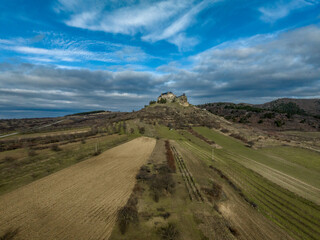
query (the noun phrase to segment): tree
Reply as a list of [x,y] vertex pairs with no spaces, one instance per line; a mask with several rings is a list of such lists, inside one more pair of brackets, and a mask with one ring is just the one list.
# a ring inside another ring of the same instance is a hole
[[168,101],[164,98],[161,98],[158,102],[161,104],[164,104]]

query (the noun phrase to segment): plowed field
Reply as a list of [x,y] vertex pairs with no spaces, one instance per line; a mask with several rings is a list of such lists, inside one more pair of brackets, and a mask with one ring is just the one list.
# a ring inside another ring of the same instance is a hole
[[8,229],[14,230],[19,229],[15,239],[108,239],[116,219],[117,210],[126,203],[132,191],[135,181],[135,175],[142,164],[146,162],[153,150],[156,140],[151,138],[141,137],[104,152],[100,155],[87,160],[62,170],[0,197],[0,236]]

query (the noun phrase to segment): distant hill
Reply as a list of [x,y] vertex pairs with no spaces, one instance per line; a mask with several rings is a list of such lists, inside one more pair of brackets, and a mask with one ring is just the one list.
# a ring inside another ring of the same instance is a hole
[[293,130],[316,131],[320,131],[320,99],[295,99],[283,98],[263,104],[249,104],[243,103],[239,104],[223,102],[202,104],[197,107],[199,107],[217,115],[221,116],[230,121],[245,124],[251,126],[257,127],[263,130]]
[[[316,116],[320,116],[320,99],[296,99],[286,98],[282,98],[273,101],[258,105],[254,105],[257,107],[263,108],[264,109],[284,111],[286,110],[286,107],[296,107],[293,105],[295,105],[302,110],[301,113],[304,113],[310,115]],[[299,111],[300,110],[296,108],[296,110],[298,110]]]

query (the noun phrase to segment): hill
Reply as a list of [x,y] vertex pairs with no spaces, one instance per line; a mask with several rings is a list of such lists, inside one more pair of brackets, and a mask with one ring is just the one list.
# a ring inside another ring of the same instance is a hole
[[254,105],[257,107],[261,107],[260,108],[278,111],[285,111],[292,110],[299,114],[305,114],[313,116],[320,116],[320,99],[302,99],[286,98],[282,98],[273,101],[258,105]]
[[320,123],[318,114],[320,114],[320,99],[279,99],[268,103],[256,105],[243,103],[239,104],[222,102],[199,105],[198,107],[206,110],[214,114],[221,116],[230,121],[256,127],[263,130],[281,131],[286,130],[319,131],[320,127]]

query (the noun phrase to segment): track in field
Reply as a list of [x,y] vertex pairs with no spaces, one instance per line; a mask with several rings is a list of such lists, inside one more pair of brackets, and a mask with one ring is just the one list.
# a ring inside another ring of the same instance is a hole
[[195,183],[192,175],[185,164],[184,160],[180,154],[179,154],[174,146],[171,147],[174,154],[175,159],[178,165],[179,170],[185,183],[189,196],[190,200],[192,200],[194,199],[200,202],[203,202],[204,200],[200,192]]
[[34,182],[21,188],[0,197],[0,236],[8,229],[20,229],[15,239],[108,239],[115,223],[117,210],[126,203],[132,191],[135,181],[135,176],[138,170],[146,161],[152,152],[156,142],[156,139],[141,137],[106,151],[100,155],[77,164]]

